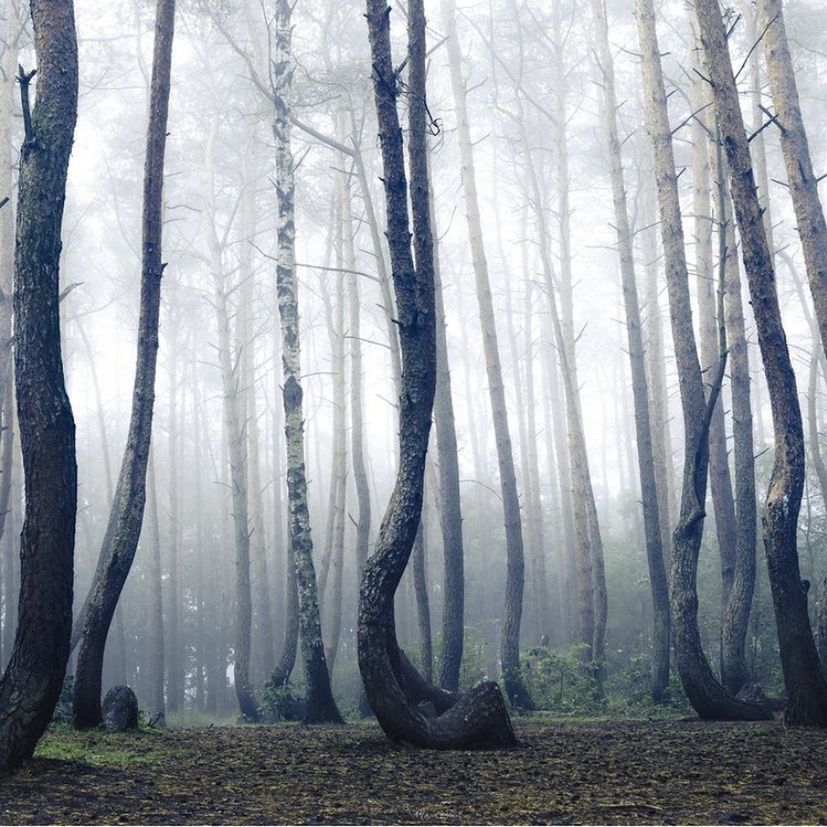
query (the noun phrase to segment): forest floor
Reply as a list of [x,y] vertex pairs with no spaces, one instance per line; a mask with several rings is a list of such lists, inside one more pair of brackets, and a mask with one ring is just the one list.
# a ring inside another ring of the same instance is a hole
[[163,730],[145,729],[133,734],[76,733],[60,728],[46,734],[32,762],[13,776],[0,778],[0,824],[82,823],[86,824],[439,823],[645,823],[684,824],[727,823],[827,824],[827,732],[786,729],[782,723],[716,724],[688,720],[572,723],[516,720],[520,749],[496,752],[427,752],[391,745],[375,725],[316,728],[289,726]]

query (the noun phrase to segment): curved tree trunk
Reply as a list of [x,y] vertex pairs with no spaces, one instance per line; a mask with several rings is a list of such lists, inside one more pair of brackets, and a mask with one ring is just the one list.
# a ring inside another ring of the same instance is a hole
[[797,523],[804,483],[804,437],[795,377],[787,346],[776,290],[774,269],[754,180],[748,143],[726,40],[726,32],[717,0],[695,0],[695,7],[714,94],[718,122],[729,164],[731,186],[761,353],[770,394],[775,435],[775,461],[765,502],[763,533],[788,702],[786,717],[790,724],[827,726],[827,680],[821,671],[807,609],[807,595],[800,576],[796,539]]
[[170,71],[174,26],[175,0],[157,0],[155,37],[144,182],[142,265],[137,359],[130,426],[124,457],[94,580],[90,590],[75,674],[73,718],[76,728],[87,728],[101,724],[101,687],[104,652],[110,625],[133,561],[141,532],[146,498],[146,476],[152,426],[162,274],[165,266],[162,262],[163,177],[170,87]]
[[396,87],[390,45],[389,8],[385,0],[367,0],[367,17],[373,64],[374,94],[379,124],[388,220],[388,235],[404,366],[400,404],[400,460],[396,483],[378,537],[375,553],[367,563],[360,591],[358,634],[359,665],[368,699],[385,733],[392,738],[431,748],[457,748],[485,745],[513,745],[515,740],[502,696],[495,683],[481,683],[462,697],[428,687],[396,645],[393,598],[410,556],[421,517],[424,474],[436,380],[435,314],[432,246],[428,202],[425,84],[425,21],[422,0],[409,2],[410,151],[416,268],[411,250],[402,137],[396,105]]
[[473,153],[464,82],[462,77],[460,45],[457,38],[455,0],[443,0],[442,11],[446,35],[451,82],[457,114],[458,137],[469,239],[474,267],[482,333],[483,345],[497,451],[504,516],[507,560],[506,591],[501,637],[501,663],[506,694],[514,707],[529,710],[533,705],[521,675],[519,655],[519,641],[523,602],[524,580],[524,559],[522,525],[497,334],[491,290],[479,211]]
[[[696,113],[691,125],[695,264],[699,323],[699,337],[701,369],[706,386],[711,389],[720,357],[718,336],[719,326],[723,321],[717,318],[717,302],[712,250],[711,173],[708,118],[704,106],[708,104],[707,95],[708,82],[698,73],[693,80],[691,100],[692,109]],[[727,446],[723,402],[720,396],[713,410],[709,428],[709,477],[721,566],[722,588],[722,617],[730,601],[734,577],[736,549],[736,518]],[[720,266],[724,267],[725,255],[720,255]],[[724,284],[725,271],[722,269],[720,285]],[[725,253],[727,249],[719,244],[719,250]]]
[[735,552],[732,585],[728,600],[724,605],[721,636],[721,671],[723,686],[735,695],[751,678],[746,661],[746,639],[755,586],[757,533],[753,425],[750,391],[750,367],[742,301],[742,288],[733,221],[728,213],[730,196],[725,181],[726,170],[723,161],[723,149],[717,142],[717,205],[720,259],[723,269],[725,326],[730,352],[730,380],[732,401],[735,517]]
[[77,50],[73,3],[67,0],[31,0],[38,78],[35,106],[30,114],[28,94],[31,75],[20,74],[25,134],[21,152],[15,258],[14,306],[15,330],[15,379],[26,492],[25,517],[21,538],[21,584],[17,633],[9,664],[0,684],[0,772],[11,770],[30,757],[47,726],[61,691],[68,657],[72,618],[73,564],[77,492],[74,421],[64,382],[60,344],[59,267],[62,222],[67,173],[77,112],[78,83]]
[[684,475],[679,520],[673,535],[672,592],[673,628],[677,665],[688,699],[700,716],[706,719],[765,719],[772,716],[768,709],[736,700],[727,693],[715,677],[703,651],[698,624],[697,569],[704,522],[709,450],[708,435],[711,413],[716,403],[724,368],[724,355],[717,366],[709,398],[705,397],[693,326],[684,238],[666,97],[661,68],[659,47],[650,8],[647,37],[641,39],[643,78],[647,127],[652,142],[671,317],[685,432]]
[[302,656],[306,683],[305,719],[307,723],[341,722],[342,718],[333,698],[322,639],[317,582],[313,561],[304,456],[303,415],[300,355],[300,339],[295,251],[294,200],[295,196],[294,167],[291,145],[290,97],[294,64],[291,51],[292,25],[292,5],[290,0],[276,0],[274,25],[274,57],[272,74],[274,114],[273,128],[276,163],[276,191],[279,210],[277,229],[277,295],[282,334],[283,398],[287,452],[287,471],[289,530],[299,594],[299,614]]

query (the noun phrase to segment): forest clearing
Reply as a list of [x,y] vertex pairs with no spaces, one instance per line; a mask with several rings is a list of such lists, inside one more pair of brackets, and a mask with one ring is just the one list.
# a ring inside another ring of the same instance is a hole
[[391,744],[374,725],[319,728],[293,727],[187,729],[119,735],[58,731],[45,736],[31,765],[0,788],[0,822],[11,824],[286,824],[585,824],[823,824],[827,818],[827,734],[819,731],[793,732],[778,722],[735,725],[663,720],[596,723],[526,722],[519,724],[520,749],[508,751],[424,752]]
[[827,823],[827,221],[827,8],[822,0],[28,0],[0,0],[0,822],[23,823],[439,823],[748,824]]

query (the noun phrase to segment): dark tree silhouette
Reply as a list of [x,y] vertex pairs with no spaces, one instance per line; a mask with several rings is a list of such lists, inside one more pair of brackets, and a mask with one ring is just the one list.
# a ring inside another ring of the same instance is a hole
[[34,110],[29,109],[29,85],[34,74],[20,70],[24,133],[20,164],[13,303],[15,322],[15,378],[25,485],[25,515],[21,539],[21,583],[17,632],[8,667],[0,685],[0,772],[12,769],[31,756],[52,715],[62,687],[68,657],[72,618],[73,566],[77,492],[74,419],[64,383],[59,314],[59,271],[61,232],[68,166],[77,114],[78,81],[77,44],[72,0],[32,0],[31,7],[38,78]]
[[146,480],[152,429],[162,275],[165,266],[162,261],[163,191],[164,166],[170,87],[170,70],[174,28],[175,0],[157,0],[155,34],[144,177],[144,195],[142,229],[142,266],[136,366],[130,427],[116,491],[94,578],[81,615],[83,627],[75,677],[73,715],[75,727],[87,728],[101,724],[101,681],[106,640],[116,607],[133,562],[142,528],[146,497]]
[[493,682],[482,682],[461,696],[431,687],[415,670],[397,644],[394,621],[394,596],[412,551],[421,516],[424,474],[436,380],[434,269],[428,197],[425,84],[425,18],[421,0],[410,0],[409,15],[410,158],[414,251],[412,255],[407,202],[408,190],[396,98],[397,94],[390,44],[390,9],[385,0],[367,0],[367,17],[373,65],[374,96],[378,119],[387,210],[388,235],[403,363],[399,434],[400,460],[395,487],[381,526],[375,551],[366,566],[360,592],[358,631],[359,666],[368,700],[387,736],[423,747],[447,749],[474,746],[511,746],[516,741],[499,687]]

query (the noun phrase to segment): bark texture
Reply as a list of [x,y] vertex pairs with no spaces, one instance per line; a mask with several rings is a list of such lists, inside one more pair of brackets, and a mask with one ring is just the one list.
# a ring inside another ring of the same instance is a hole
[[688,698],[700,717],[707,719],[768,719],[772,713],[764,707],[739,701],[729,695],[714,676],[702,647],[698,622],[697,569],[704,522],[709,452],[708,434],[710,420],[723,376],[724,356],[719,361],[708,400],[705,394],[693,327],[683,229],[666,96],[656,34],[652,34],[641,46],[647,129],[652,142],[673,338],[676,356],[685,434],[684,473],[679,519],[673,535],[673,557],[671,578],[673,627],[677,665]]
[[170,71],[174,28],[175,0],[157,0],[155,34],[144,178],[142,233],[142,264],[137,354],[130,424],[124,456],[94,579],[87,600],[74,683],[73,718],[76,728],[89,728],[101,723],[102,668],[107,637],[116,607],[133,562],[141,531],[146,500],[146,478],[152,427],[162,275],[165,266],[162,262],[163,183],[170,87]]
[[359,665],[368,700],[387,736],[427,748],[453,748],[514,745],[515,740],[502,695],[495,683],[481,683],[462,696],[436,689],[421,678],[396,644],[393,600],[413,547],[421,516],[424,475],[436,381],[434,274],[428,196],[425,85],[425,21],[422,0],[409,2],[410,141],[411,187],[416,265],[412,254],[407,201],[408,191],[396,98],[397,94],[390,43],[390,9],[385,0],[367,0],[367,20],[373,64],[374,97],[379,124],[392,270],[403,364],[400,404],[400,459],[396,482],[377,540],[375,553],[367,563],[360,591],[358,634]]
[[716,148],[718,184],[717,188],[719,247],[719,266],[723,268],[725,328],[730,355],[730,386],[732,402],[732,413],[735,525],[735,551],[732,583],[728,600],[724,603],[721,636],[721,674],[724,687],[734,695],[751,679],[746,659],[746,639],[755,586],[756,572],[757,520],[753,426],[749,356],[744,317],[740,268],[736,246],[734,222],[729,207],[730,196],[725,181],[726,171],[723,159],[723,149],[718,141]]
[[298,591],[302,657],[306,684],[305,718],[307,723],[343,722],[332,695],[322,637],[317,583],[313,560],[313,545],[310,528],[304,450],[298,296],[295,253],[295,230],[294,209],[295,195],[294,164],[291,146],[290,102],[294,67],[291,49],[292,29],[292,5],[290,0],[277,0],[274,19],[273,102],[274,108],[273,131],[275,141],[276,191],[279,210],[277,237],[276,288],[282,335],[283,401],[286,440],[289,537],[294,560]]
[[823,347],[827,354],[827,224],[818,191],[818,178],[814,172],[807,135],[803,121],[794,70],[786,32],[782,0],[757,0],[758,23],[763,33],[762,39],[772,100],[779,127],[781,148],[784,159],[790,193],[795,213],[818,326]]
[[28,89],[32,75],[20,74],[25,132],[20,161],[13,302],[15,321],[15,378],[25,485],[25,515],[21,539],[21,581],[17,633],[8,666],[0,684],[0,772],[11,770],[30,757],[48,724],[61,691],[68,657],[72,618],[73,564],[77,493],[74,421],[63,378],[59,307],[59,269],[62,224],[68,166],[77,114],[78,84],[77,41],[71,0],[33,0],[31,7],[38,77],[34,110],[29,109]]
[[740,108],[736,84],[728,50],[725,27],[716,0],[695,0],[695,8],[713,90],[718,122],[729,165],[732,194],[759,341],[770,396],[775,436],[775,461],[766,498],[763,519],[763,534],[788,702],[786,717],[790,724],[827,726],[827,681],[821,670],[807,610],[807,594],[800,575],[796,539],[797,523],[804,482],[804,452],[803,429],[795,376],[787,347],[775,284],[775,273],[753,175],[749,145]]

